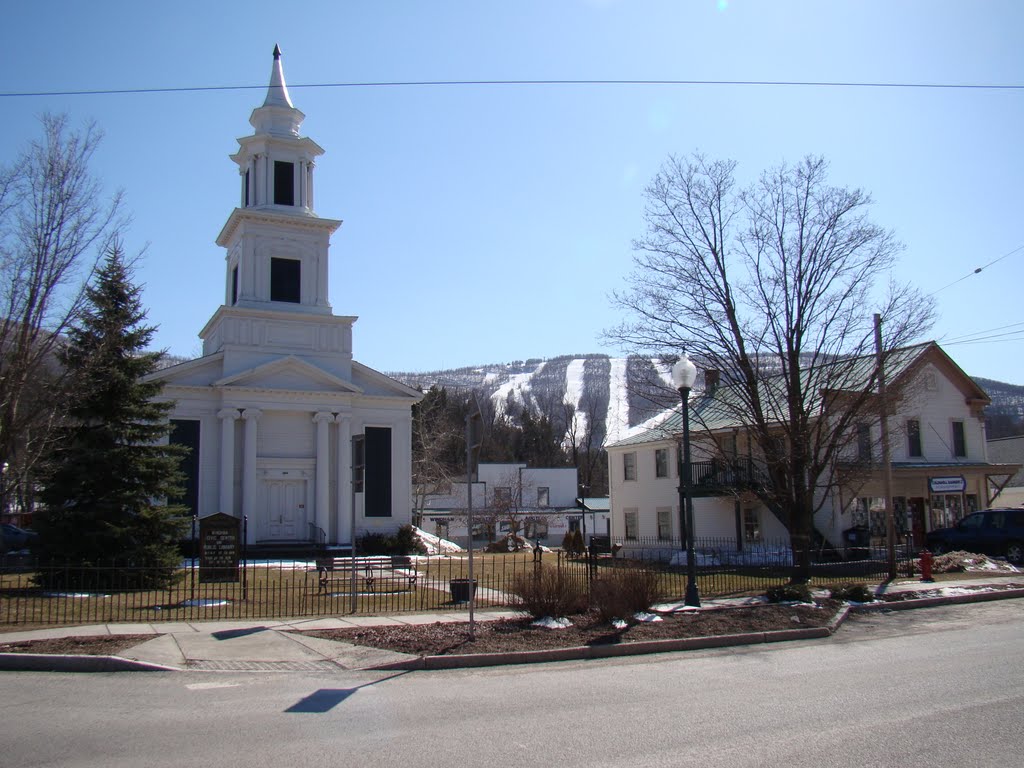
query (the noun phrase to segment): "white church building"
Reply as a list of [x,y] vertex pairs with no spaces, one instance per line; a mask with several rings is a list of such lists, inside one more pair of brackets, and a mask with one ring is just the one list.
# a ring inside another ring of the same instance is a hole
[[411,521],[411,409],[422,394],[353,360],[353,326],[357,317],[334,315],[328,300],[330,238],[342,222],[317,216],[313,208],[316,158],[325,150],[299,132],[305,115],[293,106],[284,80],[279,49],[275,47],[272,73],[265,101],[251,115],[252,134],[239,139],[233,159],[240,176],[240,200],[215,241],[225,249],[224,300],[200,332],[202,357],[159,371],[150,377],[165,383],[162,398],[174,402],[172,441],[192,448],[184,467],[187,481],[185,502],[202,517],[222,513],[247,520],[247,544],[304,543],[347,545],[366,532],[390,532]]

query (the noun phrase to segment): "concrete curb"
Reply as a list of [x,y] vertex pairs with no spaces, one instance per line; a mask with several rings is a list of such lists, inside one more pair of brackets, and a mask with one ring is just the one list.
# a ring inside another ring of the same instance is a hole
[[[1024,589],[1010,589],[968,594],[942,596],[843,606],[827,626],[741,634],[574,647],[535,651],[415,657],[411,659],[364,667],[360,669],[381,671],[398,670],[438,670],[622,657],[636,655],[739,646],[824,638],[835,634],[851,613],[891,610],[905,610],[946,605],[1024,598]],[[170,666],[113,656],[0,653],[0,671],[105,672],[130,671],[154,671],[175,672],[188,671],[187,667]]]
[[99,655],[76,655],[0,653],[0,670],[13,671],[80,672],[87,673],[129,671],[165,671],[176,672],[183,670],[178,667],[167,666],[115,656]]
[[683,638],[563,648],[546,650],[435,656],[428,656],[367,668],[378,670],[434,670],[595,659],[713,648],[738,646],[828,637],[833,633],[828,627],[809,628],[692,638]]
[[852,605],[851,609],[856,612],[866,612],[888,610],[903,610],[932,607],[945,605],[984,602],[1007,599],[1024,598],[1024,589],[1007,589],[1009,590],[981,591],[969,594],[949,595],[901,600],[884,601],[876,603]]

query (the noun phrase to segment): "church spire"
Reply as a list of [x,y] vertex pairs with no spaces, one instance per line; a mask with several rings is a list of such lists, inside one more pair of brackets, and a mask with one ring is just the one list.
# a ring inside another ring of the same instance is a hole
[[273,55],[274,59],[270,81],[266,97],[263,106],[294,108],[289,95],[285,81],[281,61],[281,51],[279,45],[275,44]]
[[290,98],[283,73],[280,47],[276,44],[273,53],[273,66],[265,100],[262,106],[254,110],[250,118],[250,123],[258,132],[280,136],[299,136],[299,130],[305,115],[295,108]]

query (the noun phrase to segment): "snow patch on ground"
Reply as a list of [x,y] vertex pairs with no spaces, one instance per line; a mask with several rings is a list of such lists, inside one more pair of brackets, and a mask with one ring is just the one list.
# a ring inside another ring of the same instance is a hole
[[571,627],[572,625],[571,621],[566,618],[559,618],[545,617],[532,622],[531,626],[541,627],[551,629],[562,629]]
[[441,538],[435,535],[429,533],[417,527],[413,526],[414,532],[427,549],[427,553],[433,555],[454,553],[466,551],[462,547],[455,543]]
[[635,613],[633,618],[638,622],[643,623],[659,622],[664,620],[662,617],[656,614],[644,612]]
[[510,395],[520,402],[525,402],[522,392],[530,389],[530,381],[532,377],[542,371],[547,363],[543,362],[534,370],[529,372],[511,375],[508,381],[500,386],[491,396],[497,415],[504,415],[506,403]]
[[567,430],[566,441],[570,433],[576,435],[576,439],[581,440],[587,429],[587,415],[579,409],[584,391],[584,379],[585,359],[573,359],[566,368],[566,392],[563,401],[574,408],[573,425],[571,429]]
[[606,419],[606,445],[616,442],[624,437],[629,429],[629,422],[628,401],[626,396],[627,388],[627,360],[623,358],[612,358],[610,362],[609,385],[610,392],[608,413]]

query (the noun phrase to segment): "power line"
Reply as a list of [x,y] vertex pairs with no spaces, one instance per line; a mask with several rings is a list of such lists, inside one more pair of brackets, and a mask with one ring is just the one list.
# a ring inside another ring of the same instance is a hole
[[975,275],[980,273],[985,269],[1018,252],[1024,250],[1024,245],[1021,245],[1007,253],[980,267],[975,268],[973,271],[933,292],[928,295],[932,296]]
[[[947,337],[943,343],[962,341],[970,341],[982,336],[982,334],[993,334],[998,331],[1004,331],[1007,329],[1016,329],[1024,326],[1024,322],[1020,322],[974,332],[954,337]],[[1009,331],[1003,334],[996,334],[997,336],[1002,335],[1009,335],[1023,332],[1015,330]],[[987,335],[982,338],[989,338]]]
[[[660,86],[729,86],[898,89],[967,90],[1024,91],[1023,84],[972,83],[873,82],[737,80],[673,80],[651,79],[545,79],[541,80],[435,80],[413,81],[379,81],[289,84],[289,89],[404,87],[524,86],[632,86],[637,85]],[[266,84],[256,85],[187,86],[183,87],[112,89],[103,88],[76,90],[19,92],[0,92],[0,98],[154,94],[265,89]]]

